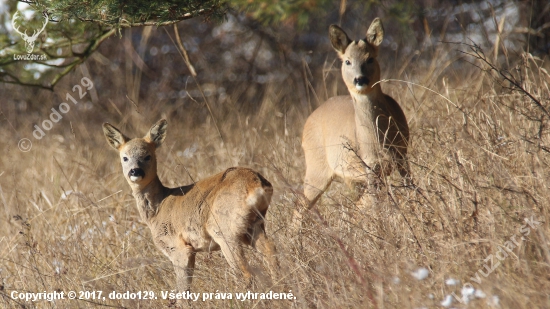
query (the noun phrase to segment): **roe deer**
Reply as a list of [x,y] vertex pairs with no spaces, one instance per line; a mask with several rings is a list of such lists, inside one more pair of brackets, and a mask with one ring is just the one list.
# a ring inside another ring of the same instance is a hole
[[[376,18],[369,27],[364,40],[352,41],[340,27],[332,24],[329,29],[330,42],[343,62],[342,77],[351,95],[332,97],[318,108],[308,117],[303,130],[302,145],[305,154],[306,170],[304,185],[304,193],[309,203],[308,208],[312,208],[336,176],[344,179],[348,185],[354,186],[359,185],[372,189],[379,176],[390,174],[391,168],[383,162],[387,154],[396,161],[399,172],[407,180],[409,176],[409,167],[406,158],[409,133],[406,117],[396,101],[382,92],[380,84],[380,68],[377,59],[379,46],[383,39],[384,31],[380,19]],[[301,219],[301,214],[297,213],[297,220]]]
[[264,220],[269,206],[273,191],[272,185],[259,173],[247,168],[234,167],[190,185],[174,188],[167,188],[160,181],[157,174],[157,161],[155,150],[165,141],[167,122],[163,119],[153,125],[145,137],[130,139],[109,123],[103,123],[103,132],[109,144],[119,152],[124,176],[132,189],[141,218],[150,228],[155,245],[172,261],[175,270],[178,288],[185,291],[190,289],[194,268],[196,253],[221,250],[225,258],[232,268],[241,270],[248,286],[251,281],[251,273],[243,251],[243,245],[250,245],[256,248],[263,254],[273,278],[278,264],[275,254],[275,246],[265,233]]

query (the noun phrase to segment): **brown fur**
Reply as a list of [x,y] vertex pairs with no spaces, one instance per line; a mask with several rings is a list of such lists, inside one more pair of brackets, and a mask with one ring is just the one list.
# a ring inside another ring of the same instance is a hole
[[[221,250],[230,266],[241,271],[248,286],[252,276],[243,252],[243,245],[250,245],[258,249],[265,257],[273,277],[278,266],[275,254],[275,247],[265,234],[264,221],[273,192],[271,184],[260,174],[248,168],[234,167],[190,185],[174,188],[166,188],[157,177],[155,149],[165,140],[167,121],[161,120],[155,124],[144,138],[129,139],[108,123],[103,124],[104,133],[110,145],[119,151],[124,175],[132,189],[141,218],[150,228],[155,245],[172,261],[176,273],[178,288],[182,290],[189,290],[192,280],[196,253]],[[132,178],[132,173],[139,169],[143,172],[143,176]]]
[[[359,184],[364,187],[373,187],[373,176],[389,175],[392,166],[386,163],[392,160],[396,162],[400,174],[407,180],[410,173],[406,158],[409,133],[406,117],[396,101],[382,92],[380,85],[376,84],[380,79],[380,69],[377,59],[379,46],[382,41],[384,32],[380,21],[377,17],[372,23],[364,40],[351,41],[343,30],[333,24],[329,29],[329,35],[332,45],[342,60],[342,75],[351,95],[334,97],[328,100],[310,115],[305,124],[303,132],[302,143],[306,161],[306,173],[304,182],[304,193],[309,203],[308,208],[313,206],[335,177],[343,178],[351,187]],[[296,213],[296,220],[301,222],[301,214]],[[362,80],[362,85],[356,82]]]

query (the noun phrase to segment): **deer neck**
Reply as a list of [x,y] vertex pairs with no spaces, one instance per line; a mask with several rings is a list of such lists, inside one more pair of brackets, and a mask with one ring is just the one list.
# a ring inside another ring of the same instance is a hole
[[136,200],[138,210],[143,221],[149,223],[152,218],[156,216],[160,205],[166,196],[167,188],[163,186],[163,185],[157,175],[149,184],[142,187],[136,186],[132,186],[133,195]]
[[378,141],[376,125],[376,119],[380,109],[380,105],[383,104],[384,96],[378,83],[368,94],[360,94],[355,92],[351,92],[355,113],[356,133],[355,131],[358,151],[362,158],[369,157],[376,149]]

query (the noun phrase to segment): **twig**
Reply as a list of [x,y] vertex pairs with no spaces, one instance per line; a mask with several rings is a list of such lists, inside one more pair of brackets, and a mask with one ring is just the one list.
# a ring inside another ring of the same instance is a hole
[[189,58],[183,44],[181,44],[181,38],[179,37],[179,33],[177,29],[177,25],[174,24],[174,30],[177,42],[179,43],[174,42],[174,41],[166,29],[165,27],[164,29],[173,43],[179,47],[178,50],[180,54],[183,58],[191,73],[191,75],[196,84],[201,95],[204,101],[209,113],[212,118],[213,123],[220,139],[225,149],[229,160],[231,160],[231,156],[223,137],[221,131],[218,126],[216,119],[214,115],[202,88],[196,77],[196,73],[194,68],[189,60]]
[[510,72],[506,70],[502,70],[496,67],[494,64],[487,60],[487,59],[481,48],[475,44],[471,44],[461,43],[467,46],[472,50],[473,54],[461,51],[461,52],[465,54],[473,57],[480,60],[488,66],[490,70],[497,72],[504,80],[509,82],[516,88],[515,90],[519,91],[524,94],[528,96],[534,103],[537,106],[548,116],[550,116],[550,114],[547,109],[543,106],[541,102],[534,97],[530,92],[525,89],[518,83]]
[[196,78],[197,74],[194,67],[190,61],[187,51],[182,43],[179,33],[178,28],[176,24],[174,24],[174,30],[177,43],[183,55],[184,60],[192,76]]

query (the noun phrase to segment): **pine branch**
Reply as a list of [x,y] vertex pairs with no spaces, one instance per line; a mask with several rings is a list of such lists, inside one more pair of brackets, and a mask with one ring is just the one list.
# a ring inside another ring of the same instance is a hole
[[135,22],[131,22],[125,19],[122,19],[118,22],[108,20],[92,19],[78,18],[84,22],[91,22],[99,24],[103,26],[117,26],[123,28],[133,27],[150,26],[156,26],[158,27],[171,25],[177,23],[181,21],[190,19],[198,16],[202,16],[211,14],[214,10],[213,9],[209,10],[201,9],[196,12],[192,13],[187,13],[180,17],[166,21],[153,21]]
[[[37,84],[29,83],[22,81],[17,77],[7,72],[2,72],[2,80],[1,78],[0,82],[23,85],[24,86],[36,87],[48,90],[53,91],[54,87],[60,80],[74,69],[78,65],[82,63],[94,52],[99,48],[100,44],[115,33],[117,29],[113,29],[106,31],[96,38],[93,39],[83,53],[74,53],[77,57],[77,59],[70,63],[62,66],[66,68],[55,76],[52,81],[49,85]],[[3,78],[3,76],[8,76],[13,80],[7,80]]]
[[[18,48],[10,48],[8,55],[0,60],[0,82],[16,84],[50,90],[66,75],[70,73],[76,66],[82,63],[98,49],[101,43],[121,29],[131,27],[154,26],[161,27],[175,24],[181,21],[200,16],[207,18],[220,16],[225,13],[225,0],[176,0],[170,1],[148,0],[137,0],[133,1],[115,0],[82,1],[70,0],[53,0],[48,2],[27,0],[18,0],[30,5],[37,12],[43,12],[49,19],[51,23],[56,23],[55,27],[46,28],[47,37],[55,41],[40,48],[41,52],[50,59],[65,59],[65,64],[59,65],[53,65],[46,62],[34,62],[60,70],[49,83],[36,84],[25,80],[26,75],[30,75],[22,66],[21,61],[15,61],[10,54],[15,54],[17,50],[23,48],[22,39],[18,44]],[[83,52],[75,52],[72,47],[83,44],[87,45]],[[65,50],[64,55],[56,55],[58,50]],[[28,22],[22,27],[32,27],[32,22]],[[51,28],[55,29],[48,33]]]

